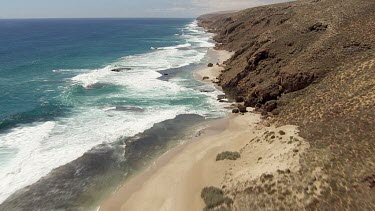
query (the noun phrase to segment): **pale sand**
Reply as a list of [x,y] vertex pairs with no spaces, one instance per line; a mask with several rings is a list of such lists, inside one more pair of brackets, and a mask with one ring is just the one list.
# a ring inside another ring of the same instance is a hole
[[[206,82],[212,82],[216,81],[216,78],[220,75],[222,70],[224,70],[224,66],[223,62],[229,59],[233,54],[232,52],[224,51],[226,50],[221,50],[209,49],[207,53],[209,63],[213,63],[213,67],[208,67],[200,69],[194,72],[194,75],[196,79],[205,81]],[[203,80],[203,77],[208,77],[208,79]]]
[[[228,187],[234,186],[237,182],[244,182],[258,177],[264,173],[273,173],[279,169],[283,170],[288,169],[294,171],[299,168],[299,154],[303,152],[308,146],[297,134],[298,130],[295,126],[284,126],[279,128],[271,127],[265,127],[262,123],[260,115],[252,113],[230,117],[219,125],[217,123],[206,129],[202,136],[172,150],[156,161],[153,167],[128,181],[123,187],[101,205],[101,210],[113,211],[118,210],[145,211],[159,210],[172,211],[186,211],[203,210],[204,204],[200,197],[201,190],[207,186],[215,186],[220,187],[224,184]],[[241,152],[241,158],[235,161],[215,161],[217,154],[227,150]],[[278,136],[270,144],[265,137],[265,131],[273,132]],[[300,143],[287,143],[290,136],[299,137]],[[277,135],[280,130],[284,131],[286,135]],[[298,154],[292,150],[299,148]]]
[[[279,128],[263,126],[266,124],[259,114],[250,112],[243,115],[231,115],[226,119],[219,120],[212,123],[201,132],[201,136],[172,149],[154,162],[151,167],[129,179],[121,188],[101,204],[100,210],[107,211],[115,211],[119,210],[126,211],[201,211],[205,206],[200,196],[201,191],[204,187],[209,186],[232,188],[237,188],[237,184],[254,179],[265,173],[273,173],[279,170],[289,169],[293,171],[298,170],[300,154],[308,147],[307,143],[298,136],[298,130],[296,126],[284,126]],[[241,153],[241,158],[235,161],[216,161],[216,155],[224,151],[237,151]],[[215,64],[214,68],[207,68],[194,72],[199,77],[207,76],[215,79],[223,68]],[[231,56],[230,52],[210,50],[209,55],[217,59],[220,64]],[[290,136],[298,138],[299,142],[290,143]],[[285,131],[284,135],[279,134],[280,130]],[[274,134],[275,138],[271,138],[270,132]]]
[[[202,188],[208,185],[219,185],[223,177],[217,175],[224,175],[226,167],[225,162],[215,162],[216,154],[224,150],[232,149],[238,151],[241,147],[241,143],[231,143],[230,140],[241,134],[248,129],[248,124],[252,125],[259,120],[259,116],[255,115],[240,115],[234,118],[231,118],[220,125],[214,125],[204,130],[203,135],[191,141],[168,152],[161,158],[157,160],[154,166],[137,176],[131,179],[118,191],[110,198],[101,205],[101,210],[130,210],[134,211],[139,210],[202,210],[204,205],[200,198],[200,192]],[[216,133],[210,135],[206,133]],[[222,124],[227,127],[223,128]]]

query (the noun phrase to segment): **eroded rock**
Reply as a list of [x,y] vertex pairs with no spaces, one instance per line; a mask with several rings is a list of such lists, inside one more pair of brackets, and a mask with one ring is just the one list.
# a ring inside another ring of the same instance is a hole
[[308,86],[314,81],[315,77],[313,73],[305,72],[298,72],[300,73],[287,74],[285,73],[280,75],[278,80],[280,85],[281,85],[284,92],[286,93],[296,91],[304,88]]

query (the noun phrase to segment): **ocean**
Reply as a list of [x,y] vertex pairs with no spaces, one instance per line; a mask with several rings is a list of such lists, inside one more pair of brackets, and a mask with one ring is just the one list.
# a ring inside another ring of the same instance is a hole
[[47,175],[54,169],[68,164],[98,146],[117,142],[141,133],[164,121],[172,120],[181,115],[198,115],[205,119],[222,118],[226,111],[216,98],[221,92],[212,85],[195,80],[191,71],[207,64],[207,49],[213,46],[212,35],[204,32],[193,19],[31,19],[29,20],[0,20],[0,204],[15,192],[35,183]]

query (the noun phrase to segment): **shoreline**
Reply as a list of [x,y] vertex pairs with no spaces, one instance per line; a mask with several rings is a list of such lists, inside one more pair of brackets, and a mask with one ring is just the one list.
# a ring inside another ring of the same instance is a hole
[[[274,173],[278,171],[290,170],[295,171],[299,168],[299,156],[308,146],[298,134],[297,126],[285,126],[279,128],[268,125],[259,115],[249,108],[249,112],[242,115],[229,114],[226,118],[211,121],[202,131],[202,135],[191,139],[180,145],[173,148],[154,161],[153,165],[124,182],[122,186],[108,198],[102,202],[98,210],[103,211],[130,210],[177,210],[181,211],[202,210],[206,206],[200,196],[203,188],[209,186],[222,187],[226,193],[236,186],[236,181],[245,181],[253,179],[267,173]],[[227,51],[217,51],[211,48],[208,52],[209,59],[219,59],[218,65],[197,70],[193,73],[195,79],[210,83],[214,82],[211,78],[216,79],[223,68],[221,63],[230,58],[231,53]],[[216,155],[227,150],[242,153],[237,166],[234,161],[215,161]],[[267,134],[271,133],[276,134],[282,129],[285,135],[277,135],[277,141],[270,141]],[[298,137],[299,143],[287,144],[289,137]],[[257,148],[262,153],[249,153],[250,148]],[[202,80],[206,75],[211,80]],[[253,142],[257,138],[263,140]],[[263,154],[269,156],[262,158]]]
[[[131,176],[112,194],[106,199],[102,201],[97,209],[99,211],[106,210],[110,211],[115,210],[123,210],[121,209],[124,199],[131,198],[134,193],[141,189],[144,182],[152,179],[152,176],[158,172],[158,170],[169,164],[170,159],[174,158],[178,154],[184,151],[189,146],[205,137],[216,134],[225,129],[230,119],[234,117],[230,114],[223,118],[213,120],[203,123],[202,129],[198,131],[198,135],[178,145],[171,148],[162,155],[154,160],[152,165]],[[215,64],[211,67],[199,68],[193,71],[192,76],[197,80],[207,83],[214,84],[216,88],[220,90],[222,88],[214,83],[214,82],[224,68],[223,66],[223,62],[229,59],[233,53],[223,50],[216,50],[210,47],[207,52],[208,62]],[[209,77],[209,79],[205,79],[202,77]]]
[[209,48],[207,52],[208,62],[212,64],[214,66],[210,67],[206,66],[205,68],[201,68],[194,71],[193,75],[196,80],[211,83],[215,83],[215,82],[220,75],[222,70],[224,70],[224,66],[223,62],[224,62],[229,59],[235,53],[224,50],[216,50],[212,48]]
[[[94,210],[99,204],[117,189],[118,185],[121,185],[128,176],[130,177],[148,167],[154,160],[154,158],[161,156],[169,149],[179,145],[192,136],[192,131],[198,131],[207,121],[201,116],[194,114],[181,114],[172,119],[166,120],[156,124],[151,128],[134,136],[125,138],[113,143],[104,143],[93,148],[77,159],[67,164],[54,169],[51,173],[26,188],[17,191],[0,205],[0,210],[52,210],[56,207],[64,207],[64,209]],[[67,205],[66,201],[72,203]]]
[[[299,161],[300,155],[308,148],[308,144],[298,135],[298,130],[296,126],[288,125],[277,128],[273,126],[267,127],[261,119],[261,115],[250,112],[243,115],[232,115],[223,119],[211,122],[203,131],[203,135],[194,138],[181,145],[174,147],[154,162],[152,166],[130,179],[106,200],[102,202],[98,210],[103,211],[130,210],[134,211],[153,210],[182,211],[203,210],[205,205],[201,197],[202,188],[211,186],[223,188],[224,192],[230,194],[230,190],[237,189],[238,182],[247,182],[266,175],[278,172],[296,172],[300,168]],[[215,161],[216,156],[223,151],[233,151],[241,153],[241,159],[234,161],[229,160]],[[295,137],[296,142],[287,144],[289,137]],[[274,140],[267,134],[275,134],[276,138]],[[256,181],[257,185],[262,185],[261,181]],[[279,136],[279,131],[286,132]]]
[[102,202],[98,210],[122,210],[124,199],[130,199],[137,191],[141,190],[144,183],[148,181],[152,180],[153,176],[159,173],[160,170],[170,163],[170,160],[174,159],[178,155],[186,150],[189,146],[193,145],[204,137],[208,137],[221,131],[226,127],[229,121],[229,117],[216,120],[212,120],[210,123],[205,123],[205,128],[199,131],[199,136],[191,138],[191,139],[181,144],[170,149],[158,158],[156,158],[150,166],[127,179],[121,187],[116,190],[111,196]]

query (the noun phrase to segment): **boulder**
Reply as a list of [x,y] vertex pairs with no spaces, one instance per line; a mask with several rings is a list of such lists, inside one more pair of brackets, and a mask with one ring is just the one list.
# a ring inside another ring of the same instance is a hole
[[224,94],[220,94],[222,95],[217,95],[217,99],[220,100],[226,99],[226,95]]
[[214,92],[215,90],[215,88],[207,86],[203,86],[198,89],[200,92],[206,92],[206,93],[210,92]]
[[116,69],[112,69],[111,71],[116,72],[120,72],[124,70],[131,70],[131,68],[114,68]]
[[239,113],[240,112],[238,108],[236,108],[232,110],[232,113]]
[[210,78],[207,76],[205,76],[201,79],[204,80],[208,80]]
[[243,113],[247,112],[246,106],[239,104],[237,105],[239,112]]
[[208,66],[209,67],[213,67],[213,63],[208,63],[207,67]]
[[259,99],[258,98],[253,96],[249,96],[249,97],[245,99],[244,105],[248,107],[254,107],[259,103]]
[[277,101],[275,100],[270,100],[272,101],[268,101],[264,104],[263,109],[267,112],[271,112],[275,109],[277,108]]
[[276,84],[272,84],[258,89],[255,93],[261,103],[264,103],[268,101],[277,99],[277,98],[281,93],[281,87],[278,87],[280,86]]

